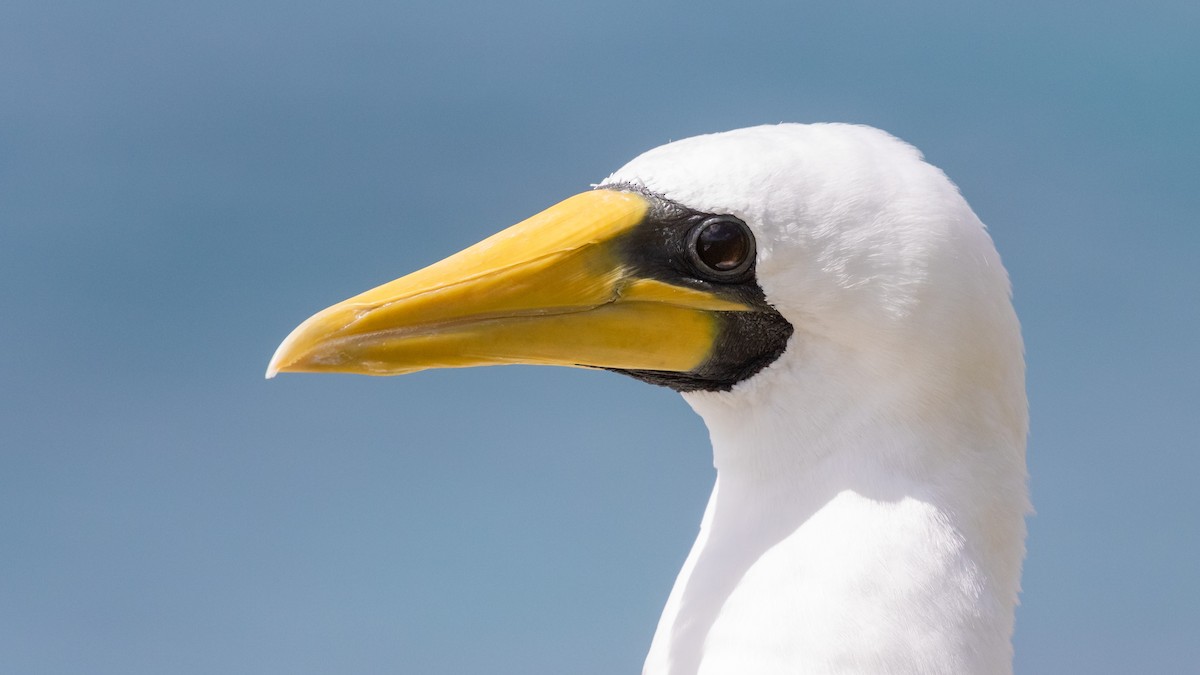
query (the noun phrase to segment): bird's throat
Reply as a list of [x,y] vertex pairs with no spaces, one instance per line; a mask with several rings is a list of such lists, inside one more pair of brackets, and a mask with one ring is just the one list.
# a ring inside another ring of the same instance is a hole
[[[751,391],[742,393],[745,409],[725,397],[688,395],[689,403],[706,418],[713,444],[718,477],[696,541],[664,609],[645,668],[646,675],[713,673],[877,672],[900,673],[1011,673],[1011,632],[1024,539],[1025,496],[1023,463],[1002,461],[979,468],[980,453],[1020,454],[1018,447],[936,447],[941,441],[927,429],[899,426],[876,406],[893,406],[888,396],[859,398],[857,407],[812,400],[804,414],[782,415],[777,392],[771,395],[776,405],[762,406]],[[983,430],[945,435],[946,439],[969,437],[991,444]],[[895,458],[916,459],[920,466],[905,466]]]
[[920,486],[872,489],[867,482],[855,484],[826,475],[831,480],[810,482],[794,495],[750,490],[751,485],[718,478],[697,540],[679,576],[663,614],[646,665],[646,674],[845,672],[934,673],[1010,673],[1012,612],[1016,592],[981,560],[980,549],[945,506],[920,498]]

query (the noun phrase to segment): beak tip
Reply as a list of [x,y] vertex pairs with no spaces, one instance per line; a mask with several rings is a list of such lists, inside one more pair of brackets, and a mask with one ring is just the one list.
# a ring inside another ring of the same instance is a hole
[[279,372],[284,371],[295,361],[294,357],[288,359],[285,364],[284,361],[292,342],[292,334],[287,338],[277,348],[271,358],[265,373],[265,379],[274,379]]
[[305,360],[312,346],[309,334],[313,332],[312,328],[317,325],[321,318],[328,314],[328,309],[309,318],[293,329],[278,346],[270,359],[265,375],[265,379],[274,379],[279,372],[288,372],[290,368]]
[[279,363],[279,353],[278,349],[270,361],[265,373],[265,379],[269,380],[274,379],[280,370]]

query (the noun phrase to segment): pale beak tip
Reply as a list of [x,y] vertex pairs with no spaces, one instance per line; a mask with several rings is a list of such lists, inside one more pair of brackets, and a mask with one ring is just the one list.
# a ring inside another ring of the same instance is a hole
[[279,372],[294,372],[298,369],[302,370],[312,355],[311,352],[318,347],[321,339],[326,333],[331,332],[327,324],[331,315],[341,328],[347,322],[337,311],[338,306],[334,306],[311,316],[291,331],[279,345],[270,359],[265,375],[265,379],[273,379]]
[[278,349],[270,361],[265,373],[265,379],[269,380],[274,379],[279,372],[279,355]]
[[[277,347],[271,358],[265,373],[265,379],[274,379],[279,372],[285,369],[286,364],[283,363],[285,353],[291,345],[295,331]],[[289,364],[295,360],[290,359]]]

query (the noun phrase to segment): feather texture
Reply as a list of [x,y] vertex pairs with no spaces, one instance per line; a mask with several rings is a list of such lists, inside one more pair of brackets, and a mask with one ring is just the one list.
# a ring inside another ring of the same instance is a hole
[[663,612],[644,670],[647,675],[822,673],[1010,673],[1012,631],[1029,505],[1024,453],[1027,422],[1022,344],[1005,271],[985,228],[950,181],[914,148],[879,130],[858,125],[783,125],[744,129],[674,142],[641,155],[600,184],[633,184],[698,210],[736,215],[747,223],[758,239],[757,276],[768,300],[796,329],[784,354],[766,369],[727,392],[694,392],[684,396],[709,427],[718,477],[697,538]]

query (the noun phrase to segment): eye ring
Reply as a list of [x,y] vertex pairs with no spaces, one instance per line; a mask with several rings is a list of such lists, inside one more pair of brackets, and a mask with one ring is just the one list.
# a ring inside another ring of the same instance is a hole
[[754,263],[756,255],[756,243],[753,234],[744,222],[732,216],[723,215],[707,218],[692,228],[687,237],[687,252],[693,266],[701,275],[717,281],[733,281],[745,274]]

